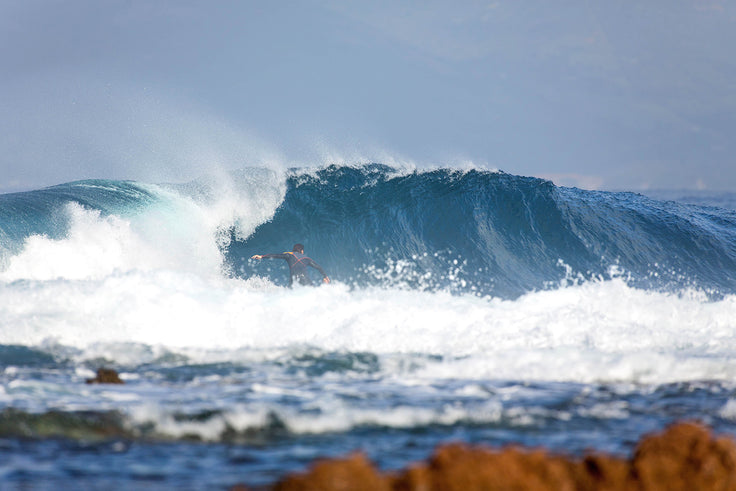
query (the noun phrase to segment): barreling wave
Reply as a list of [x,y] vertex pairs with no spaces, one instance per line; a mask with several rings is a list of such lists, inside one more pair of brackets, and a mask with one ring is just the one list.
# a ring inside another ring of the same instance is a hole
[[29,192],[0,195],[0,272],[5,280],[103,277],[114,271],[170,269],[246,278],[267,277],[276,284],[286,284],[286,271],[281,261],[248,261],[254,253],[289,251],[295,242],[305,243],[308,253],[324,266],[334,279],[355,287],[386,287],[516,298],[524,293],[623,274],[630,286],[670,291],[694,287],[713,295],[736,292],[736,211],[653,199],[637,194],[588,191],[559,187],[546,180],[478,169],[407,171],[376,164],[356,167],[332,166],[315,170],[294,169],[284,175],[264,169],[250,169],[179,185],[156,185],[126,181],[92,180],[75,182]]
[[279,283],[285,276],[281,265],[272,262],[252,263],[246,259],[255,253],[289,251],[293,242],[304,242],[310,254],[331,271],[332,277],[359,286],[385,286],[473,293],[511,298],[523,293],[591,279],[606,279],[624,272],[628,281],[637,287],[672,290],[693,287],[709,292],[726,293],[736,290],[736,213],[729,210],[658,201],[637,194],[588,191],[558,187],[546,180],[517,176],[495,171],[442,169],[404,173],[379,164],[361,167],[329,167],[313,172],[294,171],[288,176],[286,196],[271,220],[261,225],[245,241],[234,236],[226,249],[227,260],[241,277],[267,274]]

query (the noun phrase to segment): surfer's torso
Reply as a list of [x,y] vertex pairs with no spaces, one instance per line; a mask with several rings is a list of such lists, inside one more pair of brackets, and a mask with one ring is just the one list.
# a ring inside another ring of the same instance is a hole
[[269,254],[263,255],[263,258],[274,258],[286,260],[289,266],[290,272],[290,281],[289,285],[291,286],[295,281],[302,285],[311,285],[313,284],[308,275],[307,267],[312,267],[316,269],[325,277],[327,276],[324,270],[313,260],[304,254],[296,252],[285,252],[281,254]]

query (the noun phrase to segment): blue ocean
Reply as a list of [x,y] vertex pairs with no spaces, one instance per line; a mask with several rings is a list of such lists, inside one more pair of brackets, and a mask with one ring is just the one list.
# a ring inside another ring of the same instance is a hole
[[[640,437],[680,420],[700,420],[721,434],[736,436],[736,194],[664,191],[644,193],[591,191],[557,186],[550,181],[473,167],[421,169],[366,164],[277,170],[252,168],[216,173],[183,183],[86,180],[0,196],[0,481],[3,489],[223,489],[241,483],[258,489],[321,458],[362,451],[382,470],[398,469],[427,458],[437,444],[454,441],[500,446],[511,442],[578,456],[591,449],[627,457]],[[288,269],[284,260],[250,260],[254,254],[289,252],[296,242],[329,273],[330,285],[288,288]],[[125,385],[86,385],[100,367],[116,369]]]

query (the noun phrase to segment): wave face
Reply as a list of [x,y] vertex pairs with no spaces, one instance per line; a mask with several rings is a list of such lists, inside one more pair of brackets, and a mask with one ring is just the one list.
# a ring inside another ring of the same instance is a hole
[[329,167],[313,171],[290,171],[285,177],[263,169],[249,169],[216,179],[210,178],[182,185],[158,185],[121,181],[82,181],[29,192],[0,195],[0,274],[6,279],[78,278],[118,271],[165,268],[216,274],[226,271],[236,278],[267,277],[278,286],[287,283],[286,267],[279,261],[249,261],[252,254],[289,250],[296,241],[306,245],[308,254],[322,264],[334,279],[355,287],[383,287],[515,298],[525,293],[622,275],[630,286],[669,292],[691,287],[713,294],[730,294],[736,290],[736,212],[728,209],[656,200],[632,193],[597,192],[557,187],[548,181],[491,171],[442,169],[422,172],[403,172],[380,164],[357,167]]
[[736,288],[736,213],[729,210],[658,201],[637,194],[587,191],[556,187],[550,181],[481,170],[441,170],[405,173],[384,166],[374,165],[360,168],[331,167],[311,173],[294,173],[288,177],[286,196],[271,220],[259,226],[245,241],[234,238],[227,248],[227,259],[241,278],[265,273],[280,285],[286,282],[282,264],[256,264],[246,260],[254,253],[290,251],[294,242],[304,243],[308,250],[336,279],[359,286],[397,287],[435,291],[439,290],[514,298],[526,292],[625,273],[628,283],[638,287],[671,290],[693,287],[711,292],[730,293]]

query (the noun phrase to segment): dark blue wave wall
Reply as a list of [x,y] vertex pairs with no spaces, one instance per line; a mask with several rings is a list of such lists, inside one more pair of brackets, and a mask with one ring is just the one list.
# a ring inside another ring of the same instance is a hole
[[252,254],[291,250],[293,243],[304,243],[308,254],[324,266],[333,278],[358,286],[375,285],[397,285],[411,288],[487,294],[511,298],[532,290],[555,287],[562,281],[607,277],[613,264],[627,273],[631,283],[644,288],[675,289],[691,286],[722,293],[733,292],[736,288],[736,212],[657,201],[636,194],[597,192],[555,187],[550,181],[481,170],[461,171],[447,169],[402,175],[385,166],[373,165],[358,168],[333,166],[309,174],[295,173],[289,177],[286,198],[271,221],[262,225],[245,241],[232,240],[225,254],[237,276],[267,275],[279,285],[287,282],[284,261],[248,261]]

